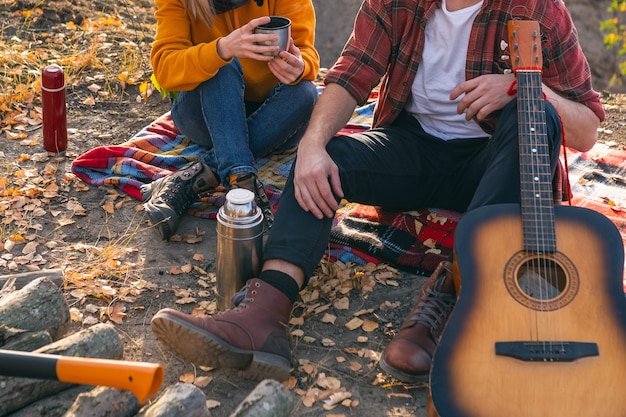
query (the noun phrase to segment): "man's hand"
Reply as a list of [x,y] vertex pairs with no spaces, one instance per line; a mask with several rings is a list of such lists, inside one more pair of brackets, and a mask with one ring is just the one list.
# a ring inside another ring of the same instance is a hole
[[268,62],[268,66],[271,72],[275,75],[278,80],[284,84],[290,84],[299,79],[304,70],[304,62],[301,56],[300,50],[294,45],[292,37],[291,39],[290,37],[287,51],[281,51],[278,56]]
[[[478,77],[460,84],[450,93],[450,99],[454,100],[464,94],[465,95],[458,104],[457,111],[460,115],[465,111],[467,121],[474,117],[479,121],[487,120],[490,114],[505,107],[515,97],[508,94],[509,89],[515,79],[514,74],[491,74]],[[553,91],[544,84],[542,88],[547,99],[557,110],[561,119],[567,141],[567,146],[582,152],[590,150],[597,141],[597,130],[600,125],[600,121],[593,111],[583,104],[566,99]]]
[[294,168],[294,178],[295,198],[302,209],[311,213],[320,220],[324,217],[332,218],[338,207],[337,199],[344,197],[339,176],[339,169],[326,150],[326,146],[333,137],[349,120],[353,113],[357,103],[346,89],[334,83],[330,83],[325,87],[324,91],[320,96],[313,111],[306,131],[298,146],[297,157]]
[[298,148],[294,172],[294,184],[296,200],[303,209],[312,213],[316,218],[321,219],[325,216],[331,218],[339,207],[335,196],[341,198],[343,195],[337,166],[327,153],[324,146],[311,145],[307,146],[307,142],[301,142]]
[[479,122],[488,119],[490,114],[505,107],[515,96],[508,95],[509,88],[516,78],[513,74],[490,74],[488,75],[483,75],[461,83],[450,93],[450,99],[455,100],[459,97],[464,94],[457,107],[458,114],[465,113],[466,120],[470,120],[475,117]]

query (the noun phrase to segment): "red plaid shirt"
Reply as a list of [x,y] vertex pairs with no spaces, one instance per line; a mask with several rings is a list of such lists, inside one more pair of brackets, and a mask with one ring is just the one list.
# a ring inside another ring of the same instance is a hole
[[[426,23],[436,9],[441,7],[441,0],[365,0],[356,18],[353,32],[341,56],[325,78],[325,83],[336,83],[344,87],[361,104],[367,100],[373,88],[380,84],[380,96],[374,113],[373,126],[386,125],[394,121],[405,106],[423,53]],[[502,46],[508,44],[508,20],[513,19],[537,20],[541,26],[543,59],[542,82],[567,99],[586,105],[603,121],[605,114],[597,92],[592,89],[590,68],[579,44],[577,33],[569,13],[561,0],[485,0],[473,24],[466,61],[466,80],[485,74],[501,73],[511,68],[508,45],[503,51]]]

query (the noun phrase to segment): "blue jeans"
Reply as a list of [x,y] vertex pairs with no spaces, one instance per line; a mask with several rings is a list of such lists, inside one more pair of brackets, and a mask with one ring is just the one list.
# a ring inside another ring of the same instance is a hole
[[[403,112],[392,125],[356,134],[334,137],[327,146],[327,151],[338,166],[343,192],[348,201],[383,207],[393,210],[413,210],[421,208],[442,208],[463,212],[486,205],[520,202],[520,173],[517,113],[517,101],[513,100],[501,112],[497,126],[491,138],[485,137],[444,141],[425,132],[415,118]],[[301,208],[294,197],[293,168],[279,202],[274,222],[264,249],[264,259],[280,259],[299,266],[304,272],[307,279],[312,275],[327,246],[333,219],[329,218],[318,219]],[[561,123],[555,108],[546,102],[546,120],[552,176],[556,174],[561,140]]]
[[245,88],[242,67],[237,59],[233,59],[231,63],[222,67],[214,77],[202,83],[194,90],[180,92],[178,98],[174,100],[171,112],[172,118],[176,126],[189,140],[206,148],[206,152],[201,155],[201,160],[215,170],[222,181],[228,186],[228,176],[251,172],[257,173],[253,160],[296,145],[302,137],[318,95],[316,87],[312,82],[304,80],[294,85],[278,83],[263,103],[244,102]]

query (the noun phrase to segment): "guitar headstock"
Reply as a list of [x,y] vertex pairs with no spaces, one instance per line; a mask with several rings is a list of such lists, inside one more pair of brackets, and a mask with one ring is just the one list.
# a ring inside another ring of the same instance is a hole
[[540,27],[538,22],[533,20],[512,20],[508,22],[509,36],[509,41],[512,67],[514,72],[518,70],[541,70],[543,63],[542,61],[541,48]]

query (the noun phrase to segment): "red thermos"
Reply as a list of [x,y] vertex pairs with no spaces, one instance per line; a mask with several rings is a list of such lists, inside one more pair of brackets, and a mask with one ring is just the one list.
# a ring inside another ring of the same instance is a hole
[[53,64],[44,68],[42,72],[42,93],[43,143],[45,151],[58,153],[66,150],[67,144],[66,95],[64,74],[63,70],[60,66]]

